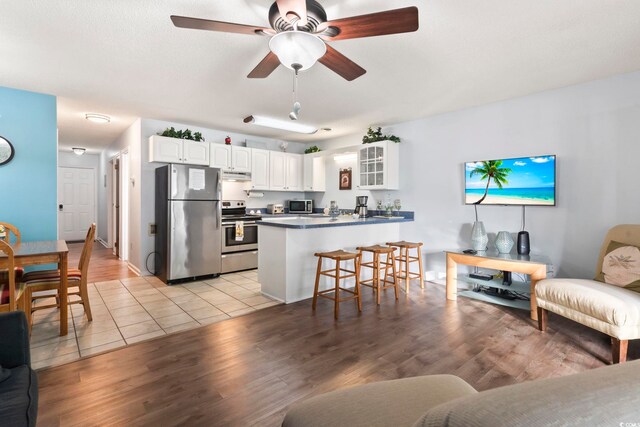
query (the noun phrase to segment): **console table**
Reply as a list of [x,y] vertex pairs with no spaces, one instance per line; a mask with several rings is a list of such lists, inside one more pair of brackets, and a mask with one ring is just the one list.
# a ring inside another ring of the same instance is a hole
[[[537,320],[537,306],[535,294],[535,286],[538,281],[546,278],[547,266],[550,262],[546,257],[539,255],[500,254],[496,251],[479,251],[475,254],[466,254],[461,251],[446,251],[446,299],[451,300],[456,300],[458,295],[457,284],[458,280],[476,285],[508,290],[530,294],[530,302],[521,300],[510,301],[471,291],[461,291],[460,295],[485,301],[518,308],[530,310],[531,319]],[[467,276],[458,276],[457,269],[458,264],[531,275],[530,286],[523,282],[513,282],[511,286],[502,285],[502,280],[496,280],[486,281],[478,279],[473,279]]]

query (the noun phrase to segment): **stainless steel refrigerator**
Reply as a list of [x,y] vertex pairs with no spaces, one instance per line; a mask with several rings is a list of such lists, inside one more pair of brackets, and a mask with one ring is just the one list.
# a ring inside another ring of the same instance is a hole
[[156,237],[156,275],[166,283],[206,276],[219,275],[221,271],[221,173],[220,169],[196,166],[171,164],[156,169],[156,185],[155,204],[157,232]]

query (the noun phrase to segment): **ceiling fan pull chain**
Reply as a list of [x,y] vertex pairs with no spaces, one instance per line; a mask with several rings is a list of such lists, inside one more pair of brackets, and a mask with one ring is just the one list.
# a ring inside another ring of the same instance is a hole
[[300,69],[300,64],[294,64],[293,87],[293,106],[292,110],[289,115],[289,118],[294,121],[298,119],[298,115],[301,109],[301,105],[298,101],[298,73]]

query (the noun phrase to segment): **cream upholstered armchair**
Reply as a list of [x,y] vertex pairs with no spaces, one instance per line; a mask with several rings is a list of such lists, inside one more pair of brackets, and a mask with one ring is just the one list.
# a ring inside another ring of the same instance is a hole
[[[640,247],[640,224],[614,226],[610,229],[605,238],[601,249],[596,270],[596,280],[574,279],[546,279],[538,282],[535,290],[538,307],[538,326],[541,331],[546,330],[547,310],[565,317],[609,335],[612,342],[612,354],[613,364],[626,361],[628,340],[640,339],[640,250],[628,246]],[[611,271],[617,267],[618,271]]]

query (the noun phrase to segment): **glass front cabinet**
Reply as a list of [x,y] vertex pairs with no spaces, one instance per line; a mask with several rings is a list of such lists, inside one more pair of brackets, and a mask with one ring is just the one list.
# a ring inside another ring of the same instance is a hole
[[399,143],[395,143],[391,141],[381,141],[368,144],[363,144],[358,153],[358,166],[359,188],[372,190],[381,189],[385,189],[394,190],[399,188]]

